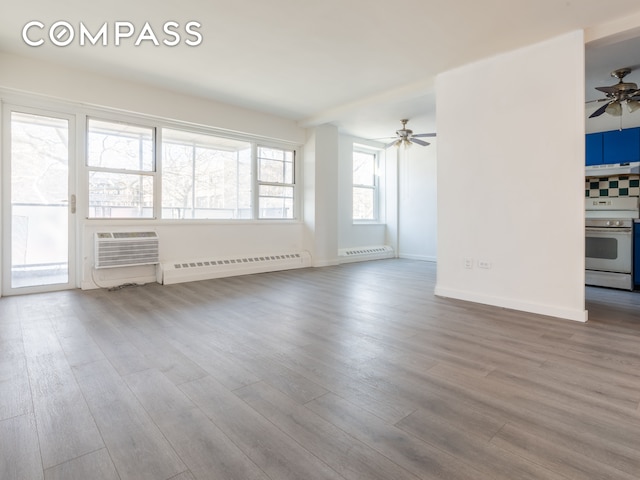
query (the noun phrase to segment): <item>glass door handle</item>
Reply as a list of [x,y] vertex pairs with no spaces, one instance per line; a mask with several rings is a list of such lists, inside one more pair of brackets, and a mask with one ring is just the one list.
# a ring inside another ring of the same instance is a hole
[[72,214],[75,214],[76,212],[76,196],[75,194],[71,194],[70,197],[70,209]]

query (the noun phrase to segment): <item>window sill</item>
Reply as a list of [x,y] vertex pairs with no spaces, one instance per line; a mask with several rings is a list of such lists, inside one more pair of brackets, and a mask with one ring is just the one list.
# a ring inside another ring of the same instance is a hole
[[375,226],[377,225],[382,226],[386,224],[378,220],[352,220],[352,225],[357,226],[366,225]]
[[167,226],[210,225],[233,225],[237,226],[246,225],[293,225],[302,223],[300,219],[198,219],[168,219],[146,218],[129,219],[103,218],[85,218],[85,224],[88,226],[105,225],[114,226],[130,226],[135,225],[136,227],[151,226]]

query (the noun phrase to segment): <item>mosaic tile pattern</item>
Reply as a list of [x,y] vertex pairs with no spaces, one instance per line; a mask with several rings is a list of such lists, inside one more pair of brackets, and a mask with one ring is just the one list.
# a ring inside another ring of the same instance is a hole
[[627,175],[625,176],[619,176],[596,178],[587,178],[585,184],[585,196],[590,198],[607,197],[640,197],[640,176],[636,175]]

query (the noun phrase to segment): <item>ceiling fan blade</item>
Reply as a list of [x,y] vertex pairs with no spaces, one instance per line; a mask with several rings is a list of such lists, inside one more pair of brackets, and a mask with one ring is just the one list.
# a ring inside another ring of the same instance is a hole
[[614,94],[618,92],[618,88],[615,86],[606,86],[604,87],[595,87],[596,90],[603,92],[607,94]]
[[435,137],[436,135],[436,133],[424,133],[420,134],[413,134],[412,137]]
[[392,146],[397,146],[401,140],[397,139],[385,145],[384,148],[386,149]]
[[423,146],[427,146],[431,144],[430,143],[425,141],[414,138],[415,136],[415,135],[410,138],[409,139],[410,142],[418,144]]
[[608,102],[608,103],[604,105],[599,108],[588,117],[591,118],[597,117],[605,113],[606,109],[612,102]]
[[586,100],[585,104],[593,103],[607,101],[612,101],[608,98],[602,98],[600,99],[593,100],[587,101]]

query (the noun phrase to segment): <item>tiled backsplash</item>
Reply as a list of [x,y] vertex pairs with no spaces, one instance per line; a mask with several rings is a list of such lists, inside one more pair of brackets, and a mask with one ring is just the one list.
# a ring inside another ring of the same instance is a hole
[[624,176],[617,176],[597,178],[586,178],[585,196],[590,198],[605,197],[640,197],[640,175],[626,175]]

